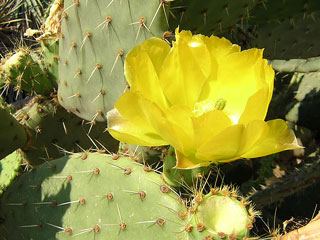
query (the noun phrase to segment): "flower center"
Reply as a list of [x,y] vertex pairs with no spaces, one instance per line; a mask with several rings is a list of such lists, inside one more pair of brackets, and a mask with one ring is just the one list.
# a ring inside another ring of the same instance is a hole
[[225,108],[226,104],[226,100],[222,98],[220,98],[215,101],[215,104],[213,100],[206,100],[199,102],[196,103],[194,107],[194,110],[192,111],[195,116],[198,117],[210,111],[214,110],[218,110],[222,111]]

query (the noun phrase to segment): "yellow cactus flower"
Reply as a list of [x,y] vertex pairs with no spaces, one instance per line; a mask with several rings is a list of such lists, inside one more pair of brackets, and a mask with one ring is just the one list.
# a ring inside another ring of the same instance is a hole
[[265,122],[266,113],[272,96],[274,79],[274,72],[272,68],[262,56],[264,50],[254,49],[242,51],[238,45],[234,45],[226,39],[213,36],[194,35],[189,31],[181,31],[177,29],[172,48],[167,42],[158,38],[151,38],[130,51],[125,60],[125,75],[131,89],[126,91],[115,104],[115,109],[108,113],[108,129],[112,136],[121,141],[133,144],[148,146],[172,145],[175,149],[177,160],[177,168],[192,168],[232,161],[243,158],[255,158],[290,149],[300,148],[293,132],[283,120],[278,119]]

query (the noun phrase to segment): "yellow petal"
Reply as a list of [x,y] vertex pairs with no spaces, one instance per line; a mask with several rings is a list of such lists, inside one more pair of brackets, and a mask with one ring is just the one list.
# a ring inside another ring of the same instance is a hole
[[254,120],[246,125],[242,134],[241,140],[241,144],[239,150],[237,158],[240,158],[241,155],[251,150],[254,146],[258,144],[265,139],[269,132],[269,127],[267,123],[262,120]]
[[212,163],[210,162],[204,162],[194,158],[194,156],[190,156],[188,157],[184,155],[180,152],[176,150],[176,155],[177,163],[175,167],[175,168],[180,169],[191,169],[201,167],[205,167],[210,165]]
[[195,151],[193,126],[191,118],[192,113],[190,109],[184,106],[176,105],[168,109],[167,109],[165,113],[162,113],[166,116],[158,116],[157,118],[153,118],[152,124],[157,130],[161,136],[166,141],[177,150],[182,152],[185,154],[190,154]]
[[226,114],[221,111],[217,110],[213,110],[206,113],[198,117],[192,117],[193,124],[195,133],[195,142],[196,148],[198,148],[204,144],[211,139],[211,138],[219,133],[226,128],[232,125],[231,121]]
[[121,141],[133,144],[149,146],[166,145],[167,143],[159,134],[154,128],[150,121],[155,118],[157,118],[162,114],[160,109],[156,105],[144,98],[139,94],[132,91],[126,91],[120,98],[117,102],[116,105],[117,112],[108,113],[108,129],[111,135],[117,139]]
[[224,58],[228,55],[235,52],[240,52],[240,46],[233,44],[228,40],[224,38],[220,38],[212,35],[213,36],[207,37],[204,40],[204,41],[210,53],[212,59],[216,62],[221,62],[223,58]]
[[203,36],[191,36],[191,32],[183,31],[181,33],[176,35],[177,41],[173,43],[173,47],[165,60],[160,76],[160,80],[164,93],[171,105],[183,105],[188,106],[192,109],[198,99],[204,84],[211,72],[211,61],[209,52],[203,41]]
[[261,89],[249,98],[245,108],[240,118],[239,123],[247,124],[254,120],[264,120],[266,116],[269,104],[269,95],[268,91],[265,87],[264,89]]
[[116,139],[123,142],[139,145],[148,146],[155,146],[168,145],[160,136],[153,132],[149,132],[145,129],[137,128],[137,126],[129,121],[123,118],[116,109],[112,109],[114,110],[109,111],[107,115],[109,128],[108,129],[109,133]]
[[294,133],[287,125],[283,120],[279,119],[275,119],[267,122],[269,129],[268,133],[263,139],[247,152],[240,157],[247,158],[253,158],[260,157],[275,153],[286,150],[301,148],[298,144]]
[[214,100],[222,98],[226,100],[225,112],[233,119],[235,124],[238,123],[240,117],[245,109],[245,108],[250,97],[262,89],[265,89],[269,97],[270,84],[273,80],[273,75],[268,74],[268,82],[265,78],[265,70],[267,67],[266,61],[262,59],[262,50],[254,49],[233,53],[228,55],[219,62],[218,63],[219,67],[216,79],[211,79],[205,87],[207,90],[203,92],[201,99],[206,98]]
[[239,151],[241,146],[242,135],[245,127],[241,124],[237,124],[239,125],[234,125],[225,129],[217,135],[212,137],[208,142],[199,148],[197,150],[196,154],[196,158],[206,162],[212,162],[217,163],[222,160],[226,160],[233,159],[238,156]]
[[164,59],[169,51],[170,49],[169,45],[161,39],[153,38],[146,41],[140,46],[138,46],[131,50],[126,57],[125,64],[125,75],[128,82],[132,91],[138,91],[142,93],[144,97],[149,99],[154,102],[163,109],[167,107],[167,103],[160,86],[158,75],[162,66]]

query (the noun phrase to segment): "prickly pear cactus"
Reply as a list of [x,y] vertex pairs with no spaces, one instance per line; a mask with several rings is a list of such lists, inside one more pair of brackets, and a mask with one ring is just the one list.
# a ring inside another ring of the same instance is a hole
[[182,230],[186,221],[181,219],[187,212],[184,204],[179,201],[179,196],[174,193],[162,181],[159,175],[154,172],[145,172],[142,167],[128,158],[113,159],[108,155],[96,153],[83,153],[59,159],[43,165],[35,171],[23,175],[3,195],[1,206],[1,213],[7,229],[6,239],[133,239],[178,239],[186,233]]
[[254,47],[265,48],[264,56],[269,59],[281,59],[304,58],[316,57],[320,55],[320,48],[317,39],[320,33],[319,24],[320,17],[318,13],[311,16],[305,17],[302,15],[292,19],[288,18],[276,23],[272,22],[259,25],[256,29],[256,38],[253,45]]
[[19,170],[22,163],[22,156],[16,151],[15,151],[0,161],[0,196],[6,188],[10,185],[13,180],[17,175]]
[[49,95],[55,87],[56,83],[51,79],[45,66],[41,65],[40,57],[34,52],[27,48],[21,48],[12,55],[8,55],[4,60],[3,58],[0,67],[0,85],[5,89],[9,88],[11,85],[15,86],[15,90],[19,93],[23,90],[28,92],[32,95],[37,94]]
[[58,92],[59,101],[63,107],[84,119],[89,120],[105,121],[106,112],[113,108],[115,102],[126,89],[126,84],[123,71],[124,58],[128,51],[134,46],[140,44],[145,40],[153,36],[161,37],[167,28],[163,11],[156,11],[163,4],[157,0],[148,0],[110,1],[98,0],[94,1],[76,0],[77,1],[66,0],[64,4],[64,15],[62,23],[62,31],[63,37],[60,41],[59,87]]
[[2,105],[0,105],[0,139],[0,159],[4,158],[6,156],[11,153],[18,148],[23,147],[27,142],[27,134],[25,128],[21,125],[18,122],[15,118],[11,115],[6,106]]
[[[198,1],[190,0],[177,0],[171,2],[170,9],[171,13],[170,26],[173,29],[178,26],[183,30],[191,30],[197,33],[208,34],[208,35],[215,34],[220,34],[237,23],[245,23],[249,18],[249,11],[257,2],[250,0],[243,0],[233,1],[229,0],[213,1],[202,0]],[[170,0],[164,0],[164,2],[170,2]]]
[[255,218],[258,213],[254,210],[244,198],[240,197],[238,191],[229,187],[224,187],[222,188],[212,188],[208,194],[204,195],[198,193],[192,201],[192,205],[189,211],[190,213],[189,217],[191,229],[189,234],[195,239],[206,239],[204,240],[223,239],[233,240],[238,239],[246,239],[249,235],[249,231],[252,229]]
[[71,113],[69,113],[57,103],[57,99],[48,100],[48,99],[41,97],[35,98],[26,106],[17,113],[20,123],[26,126],[30,135],[28,144],[22,148],[23,152],[24,158],[29,164],[35,166],[40,164],[47,160],[55,159],[64,156],[66,152],[76,152],[84,149],[97,148],[101,149],[104,147],[112,152],[117,152],[118,142],[111,137],[105,130],[106,128],[106,124],[96,122],[88,123]]
[[98,153],[85,153],[62,158],[41,166],[35,171],[25,174],[9,187],[3,196],[1,204],[1,217],[5,221],[1,226],[5,231],[5,237],[12,239],[104,239],[174,239],[214,239],[227,237],[226,239],[238,239],[247,236],[254,220],[255,212],[251,209],[247,210],[247,203],[244,199],[240,199],[237,192],[228,188],[214,189],[207,195],[197,192],[192,202],[192,206],[188,209],[177,193],[163,182],[159,174],[152,171],[147,171],[143,166],[133,162],[130,158],[116,157]]

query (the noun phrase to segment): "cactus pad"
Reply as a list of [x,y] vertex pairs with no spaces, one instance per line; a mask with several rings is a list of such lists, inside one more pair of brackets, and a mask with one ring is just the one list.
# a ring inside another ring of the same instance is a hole
[[44,98],[36,97],[24,109],[20,110],[18,117],[21,123],[27,126],[30,133],[30,138],[27,145],[21,149],[24,151],[24,159],[30,164],[34,166],[42,163],[46,160],[52,160],[64,156],[66,151],[71,152],[85,150],[92,148],[102,148],[100,143],[110,151],[113,152],[117,151],[118,143],[105,130],[107,124],[94,122],[88,123],[71,113],[69,113],[63,108],[57,104],[57,98],[50,101]]
[[60,53],[58,98],[61,105],[80,117],[89,121],[94,120],[101,121],[105,121],[106,113],[113,108],[115,102],[119,98],[126,88],[126,84],[123,72],[124,57],[133,46],[140,44],[145,40],[153,36],[161,37],[166,28],[165,20],[163,11],[157,11],[161,3],[157,0],[125,0],[127,1],[114,0],[110,1],[100,0],[89,1],[81,0],[74,1],[66,0],[64,5],[64,18],[62,22],[62,31],[63,37],[60,41],[59,49]]
[[6,188],[10,185],[12,181],[16,176],[22,162],[22,158],[20,154],[16,151],[15,151],[0,161],[0,196]]

